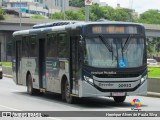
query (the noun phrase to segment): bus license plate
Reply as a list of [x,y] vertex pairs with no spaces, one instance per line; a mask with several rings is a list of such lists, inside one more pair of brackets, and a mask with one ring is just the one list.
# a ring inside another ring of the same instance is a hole
[[125,96],[125,92],[112,92],[112,96]]

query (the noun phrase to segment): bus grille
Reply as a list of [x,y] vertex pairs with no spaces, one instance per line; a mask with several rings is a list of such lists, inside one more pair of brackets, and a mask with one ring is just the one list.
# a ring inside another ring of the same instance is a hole
[[128,78],[137,77],[141,74],[102,74],[100,75],[95,75],[96,77],[101,78]]

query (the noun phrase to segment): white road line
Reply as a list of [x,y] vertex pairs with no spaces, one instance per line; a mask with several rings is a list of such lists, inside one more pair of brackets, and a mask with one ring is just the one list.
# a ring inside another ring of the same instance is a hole
[[11,110],[18,111],[23,111],[21,110],[9,107],[2,105],[0,105],[0,107],[6,108]]
[[18,91],[20,90],[14,89],[9,89],[12,91]]
[[57,120],[63,120],[61,119],[60,119],[52,117],[47,117],[48,119]]

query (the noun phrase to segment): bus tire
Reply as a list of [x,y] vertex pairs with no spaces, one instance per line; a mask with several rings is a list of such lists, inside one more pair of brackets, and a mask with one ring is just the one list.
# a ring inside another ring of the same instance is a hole
[[27,91],[30,95],[34,95],[37,94],[37,89],[34,89],[33,87],[32,78],[30,74],[27,76]]
[[75,102],[75,99],[72,95],[71,97],[70,91],[70,87],[68,81],[66,79],[64,87],[64,94],[66,102],[72,104]]
[[125,101],[126,97],[127,96],[117,96],[113,97],[115,102],[117,103],[121,103]]

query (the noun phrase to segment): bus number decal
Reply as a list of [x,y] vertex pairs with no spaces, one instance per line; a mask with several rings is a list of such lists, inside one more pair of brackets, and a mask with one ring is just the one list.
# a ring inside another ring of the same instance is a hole
[[119,88],[131,88],[131,84],[119,84]]

